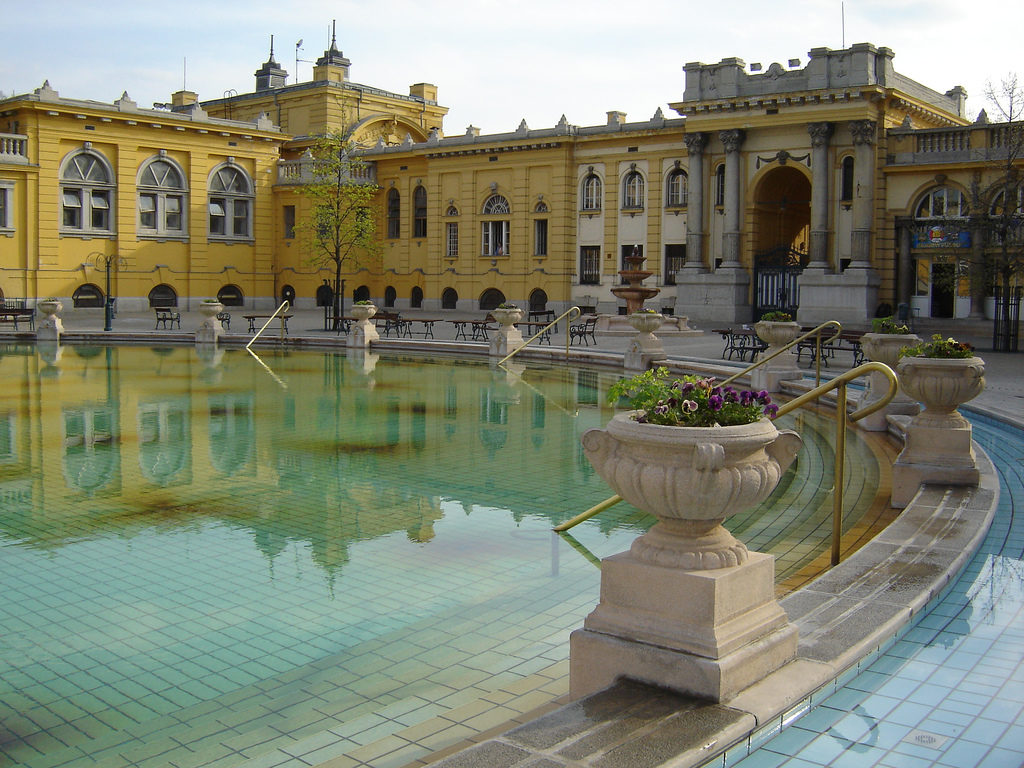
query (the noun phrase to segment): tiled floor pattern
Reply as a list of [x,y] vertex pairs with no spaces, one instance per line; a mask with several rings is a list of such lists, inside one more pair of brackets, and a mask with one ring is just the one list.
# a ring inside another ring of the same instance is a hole
[[865,768],[922,768],[926,766],[1016,768],[1024,765],[1024,505],[1024,433],[973,415],[974,437],[991,456],[1000,476],[1000,504],[986,541],[961,576],[917,621],[876,658],[863,664],[864,671],[835,690],[812,698],[813,708],[771,740],[756,736],[751,754],[743,744],[709,765],[743,768],[807,768],[826,766]]
[[[573,530],[576,548],[549,533],[551,511],[586,507],[608,493],[598,481],[583,501],[558,488],[536,489],[527,471],[502,479],[546,511],[534,516],[462,501],[443,501],[436,520],[409,514],[423,497],[398,494],[385,478],[415,474],[417,467],[373,465],[370,457],[344,457],[350,475],[382,477],[379,485],[345,484],[354,501],[372,498],[376,508],[338,521],[323,514],[323,488],[288,474],[293,467],[307,469],[320,458],[283,448],[276,456],[272,485],[242,471],[219,491],[222,514],[212,519],[152,503],[144,516],[108,500],[77,501],[58,515],[4,514],[4,533],[17,535],[1,548],[4,585],[0,606],[4,636],[0,664],[0,765],[193,768],[200,766],[401,766],[553,705],[567,690],[567,637],[596,603],[598,579],[591,560],[619,551],[650,522],[625,505]],[[809,430],[806,451],[783,490],[787,514],[736,521],[742,537],[778,554],[781,572],[798,573],[817,555],[811,543],[829,528],[831,456],[827,439],[815,439]],[[436,493],[448,488],[455,499],[490,498],[487,475],[450,455],[435,467]],[[866,453],[853,462],[848,488],[879,485]],[[873,513],[870,497],[853,504],[848,518],[854,528]],[[44,493],[51,505],[61,506],[63,479]],[[430,547],[417,542],[426,524],[433,526]],[[566,428],[549,412],[545,429]],[[266,506],[269,497],[280,498],[282,511]],[[324,366],[307,364],[316,377]],[[269,437],[258,420],[254,432]]]

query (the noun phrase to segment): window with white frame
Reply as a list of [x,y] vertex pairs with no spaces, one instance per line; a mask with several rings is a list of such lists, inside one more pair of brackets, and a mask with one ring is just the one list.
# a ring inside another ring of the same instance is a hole
[[681,169],[677,168],[669,174],[667,179],[666,196],[666,207],[685,207],[688,203],[688,180],[687,173]]
[[600,178],[595,173],[591,172],[583,180],[581,193],[582,205],[582,211],[600,211],[601,207],[602,187]]
[[254,199],[252,184],[247,174],[240,168],[234,165],[226,164],[216,169],[211,176],[209,187],[209,234],[211,239],[226,240],[250,240],[252,236],[252,210]]
[[581,285],[596,285],[600,284],[600,246],[580,246],[579,281]]
[[87,149],[68,156],[61,167],[61,233],[87,235],[93,234],[106,235],[113,233],[113,205],[115,188],[113,171],[107,160],[97,153]]
[[631,170],[625,177],[623,181],[622,209],[642,209],[644,206],[644,179],[641,173],[635,170]]
[[[457,258],[459,250],[459,229],[458,222],[454,221],[450,221],[446,223],[446,254],[447,258]],[[457,217],[459,212],[455,205],[449,205],[445,216],[452,217]]]
[[716,167],[715,173],[714,202],[715,207],[724,207],[725,182],[725,167],[723,163]]
[[138,226],[140,236],[175,237],[182,237],[186,235],[185,214],[187,208],[184,175],[176,165],[163,158],[155,158],[142,167],[138,181]]
[[915,219],[932,219],[965,218],[969,215],[969,205],[966,197],[957,188],[941,186],[931,189],[919,200],[915,213]]
[[12,206],[13,191],[14,185],[13,181],[0,180],[0,233],[12,233],[14,230]]
[[485,201],[483,211],[483,216],[502,216],[502,219],[481,222],[481,255],[486,256],[496,257],[509,255],[509,245],[510,223],[509,219],[510,207],[507,199],[503,195],[494,194]]

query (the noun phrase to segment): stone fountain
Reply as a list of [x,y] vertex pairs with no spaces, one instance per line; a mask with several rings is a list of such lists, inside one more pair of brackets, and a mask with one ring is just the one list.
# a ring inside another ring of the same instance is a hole
[[[641,309],[646,300],[660,294],[660,288],[643,286],[642,282],[654,273],[642,269],[645,258],[640,253],[636,247],[625,259],[627,268],[618,272],[628,285],[610,289],[611,293],[617,297],[626,300],[626,316],[608,315],[598,315],[597,331],[609,335],[635,335],[636,331],[629,322],[629,316]],[[700,331],[692,329],[688,326],[688,319],[684,316],[665,316],[658,331],[659,335],[679,336],[692,335],[701,335]]]

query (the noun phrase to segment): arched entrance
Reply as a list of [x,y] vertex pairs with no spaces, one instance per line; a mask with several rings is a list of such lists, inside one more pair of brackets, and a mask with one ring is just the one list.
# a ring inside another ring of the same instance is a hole
[[778,310],[795,314],[799,306],[799,275],[806,264],[810,227],[811,184],[807,176],[794,166],[779,165],[764,175],[754,190],[753,230],[755,291],[754,304],[754,320],[769,311]]

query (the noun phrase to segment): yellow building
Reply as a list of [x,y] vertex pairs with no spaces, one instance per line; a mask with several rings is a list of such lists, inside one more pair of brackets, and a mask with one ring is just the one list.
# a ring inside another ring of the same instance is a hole
[[285,297],[309,307],[334,271],[313,266],[310,249],[295,233],[309,205],[301,190],[311,181],[309,149],[317,134],[346,132],[361,150],[367,181],[376,184],[379,249],[344,266],[345,294],[399,309],[489,309],[504,300],[559,310],[575,305],[613,314],[623,308],[614,294],[626,254],[640,253],[660,294],[651,302],[706,326],[751,321],[768,309],[796,310],[802,323],[833,319],[855,324],[904,305],[924,318],[980,315],[992,282],[978,269],[970,281],[958,264],[983,261],[997,246],[983,226],[1011,128],[967,121],[963,88],[937,92],[895,72],[892,50],[861,43],[839,51],[816,47],[802,60],[766,66],[727,57],[716,64],[686,63],[686,87],[669,118],[660,111],[637,122],[611,111],[604,126],[576,126],[563,119],[555,126],[482,136],[472,125],[464,135],[445,136],[436,86],[419,82],[404,96],[350,81],[350,63],[332,41],[307,82],[290,84],[272,53],[255,74],[255,90],[209,101],[183,90],[159,108],[142,109],[126,96],[111,105],[62,98],[48,86],[0,103],[0,286],[5,296],[58,296],[81,305],[104,297],[107,259],[112,263],[111,292],[123,309],[216,295],[229,304],[266,307]]

